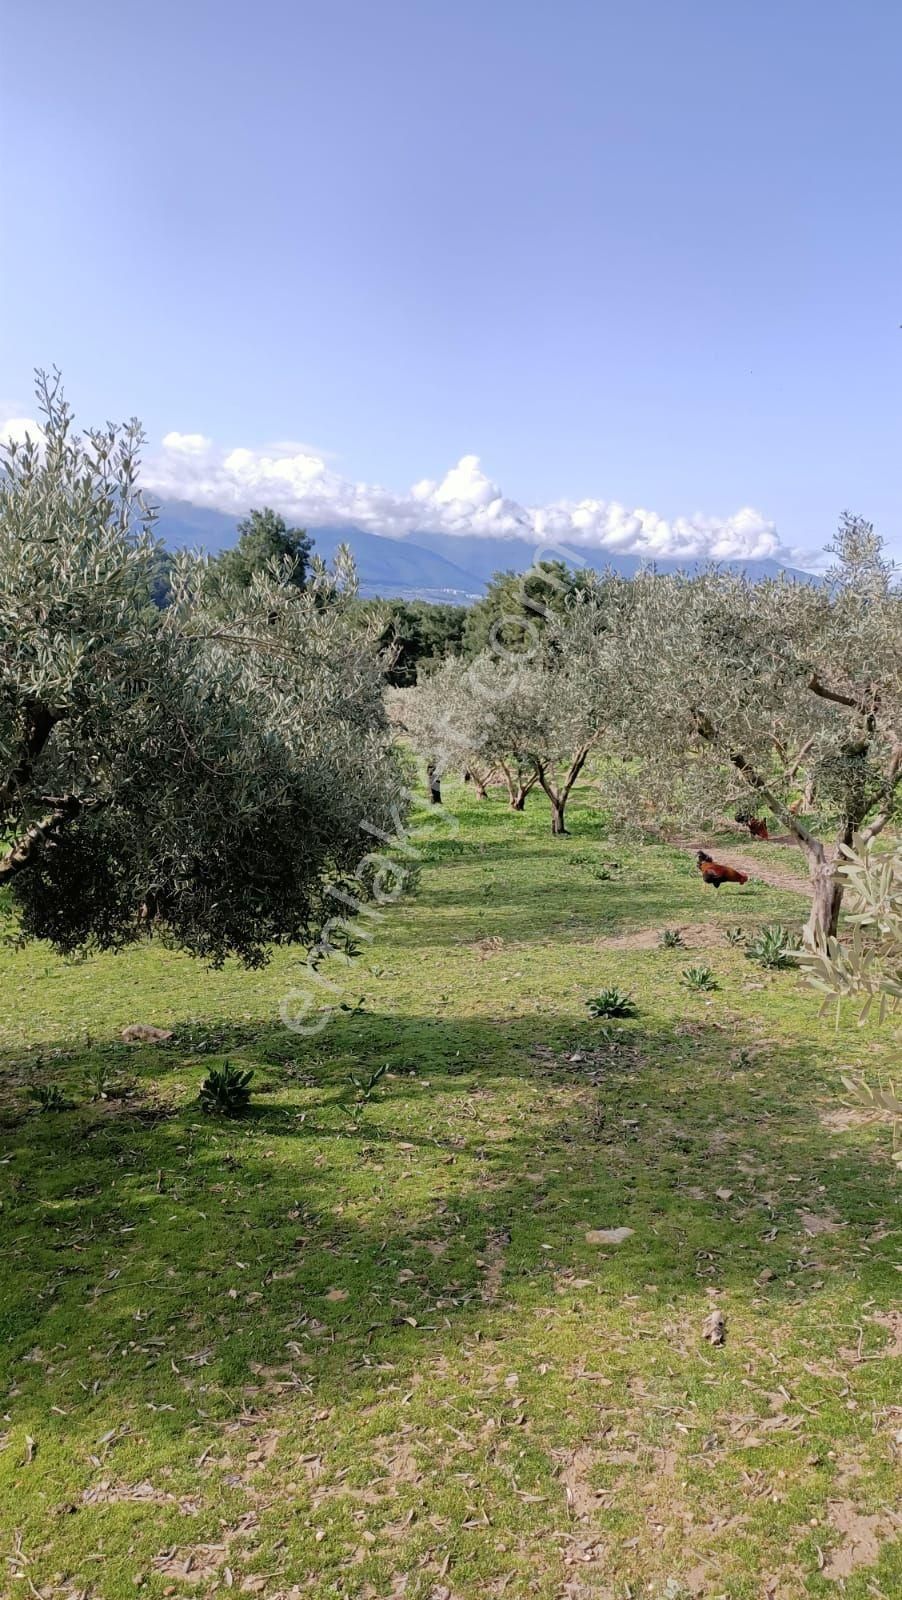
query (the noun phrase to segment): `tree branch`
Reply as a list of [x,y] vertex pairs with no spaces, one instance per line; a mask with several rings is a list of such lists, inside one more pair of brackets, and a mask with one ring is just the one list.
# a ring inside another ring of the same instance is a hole
[[570,767],[562,791],[562,798],[566,802],[572,788],[584,765],[591,747],[591,740],[578,750]]
[[16,805],[19,794],[31,777],[35,765],[47,743],[54,726],[61,720],[62,713],[52,711],[37,702],[29,702],[25,711],[25,724],[18,761],[6,780],[0,787],[0,817],[6,815]]
[[[746,783],[766,800],[774,814],[795,836],[806,850],[820,859],[824,856],[824,846],[799,820],[775,794],[772,788],[740,751],[730,751],[729,761],[742,775]],[[696,728],[699,736],[708,743],[716,745],[717,736],[716,729],[710,718],[705,713],[695,711]]]
[[802,763],[814,744],[814,737],[810,736],[803,744],[799,750],[794,760],[786,769],[784,775],[785,781],[791,781],[796,775]]
[[860,710],[859,702],[853,697],[831,689],[822,684],[816,672],[811,675],[808,682],[807,688],[820,698],[854,709]]
[[902,742],[897,742],[893,748],[887,773],[887,802],[883,809],[857,837],[857,842],[862,848],[867,846],[883,829],[890,820],[894,809],[894,799],[896,790],[902,780]]
[[57,798],[51,811],[27,829],[0,860],[0,885],[9,881],[30,864],[46,841],[51,838],[83,809],[83,802],[75,794]]

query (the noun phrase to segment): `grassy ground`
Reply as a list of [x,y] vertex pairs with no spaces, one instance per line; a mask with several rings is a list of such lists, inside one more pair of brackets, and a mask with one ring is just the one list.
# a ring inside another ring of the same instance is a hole
[[[900,1327],[889,1134],[838,1111],[838,1068],[859,1064],[875,1075],[898,1053],[899,1032],[834,1028],[790,971],[767,975],[725,939],[726,926],[800,920],[802,900],[781,888],[705,891],[686,850],[624,848],[604,838],[587,794],[564,841],[546,837],[547,808],[534,796],[524,817],[449,790],[459,833],[433,820],[418,897],[393,909],[354,968],[334,966],[346,1003],[319,1037],[302,1040],[279,1024],[278,1002],[297,980],[296,958],[281,953],[263,973],[209,972],[160,947],[75,966],[39,948],[0,950],[2,1297],[0,1301],[0,1594],[58,1596],[204,1595],[225,1589],[279,1596],[484,1600],[488,1597],[728,1596],[732,1600],[900,1594],[902,1542],[896,1542]],[[239,1124],[201,1117],[195,1097],[206,1070],[224,1057],[255,1069],[254,1112]],[[608,982],[633,990],[640,1015],[613,1028],[589,1019],[584,1001]],[[28,1084],[59,1081],[75,1107],[43,1116],[27,1109]],[[118,1030],[136,1021],[175,1029],[167,1046],[124,1046]],[[661,950],[642,930],[688,925],[690,950]],[[680,973],[697,961],[715,970],[718,989],[690,993]],[[701,1328],[713,1308],[726,1317],[726,1344],[705,1343]],[[352,1084],[386,1062],[390,1069],[366,1101]],[[791,851],[762,846],[761,860],[799,867]],[[131,1092],[90,1099],[105,1082]],[[616,1246],[596,1231],[632,1229]]]

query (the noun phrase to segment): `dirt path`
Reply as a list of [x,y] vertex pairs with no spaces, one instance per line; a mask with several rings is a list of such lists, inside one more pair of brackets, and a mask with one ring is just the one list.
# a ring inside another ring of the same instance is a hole
[[[810,880],[804,871],[795,872],[768,857],[768,843],[763,843],[752,852],[748,853],[701,840],[680,839],[672,842],[679,847],[684,847],[691,851],[706,850],[715,858],[773,887],[807,896],[811,894]],[[771,839],[772,844],[791,845],[795,842],[788,836]]]

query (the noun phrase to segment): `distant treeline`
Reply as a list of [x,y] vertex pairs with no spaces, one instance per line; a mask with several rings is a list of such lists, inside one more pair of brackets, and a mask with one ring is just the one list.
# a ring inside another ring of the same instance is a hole
[[[591,581],[591,574],[571,571],[561,562],[544,562],[526,576],[512,571],[495,573],[483,597],[471,606],[393,598],[357,600],[354,608],[362,619],[378,627],[380,644],[392,658],[386,679],[393,687],[410,687],[448,657],[475,658],[487,649],[508,645],[521,649],[525,630],[541,626],[545,611],[561,609],[568,597]],[[254,510],[238,526],[237,544],[212,559],[229,581],[243,588],[273,559],[292,563],[292,582],[304,589],[314,560],[313,542],[305,530],[289,527],[284,518],[269,508]],[[171,557],[161,550],[153,597],[164,608],[169,601]]]

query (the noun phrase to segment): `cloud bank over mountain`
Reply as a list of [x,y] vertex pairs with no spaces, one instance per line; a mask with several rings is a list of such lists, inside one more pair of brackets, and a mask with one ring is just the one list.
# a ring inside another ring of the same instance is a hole
[[[599,498],[555,501],[541,506],[527,506],[510,497],[486,474],[477,455],[466,454],[439,480],[422,479],[403,492],[347,478],[312,447],[290,442],[259,448],[222,449],[202,433],[171,431],[164,436],[161,448],[144,462],[143,482],[153,495],[239,516],[254,506],[269,505],[299,524],[318,528],[351,527],[397,539],[424,533],[473,538],[523,540],[536,545],[552,544],[655,561],[747,561],[767,559],[813,567],[812,555],[782,544],[773,522],[749,506],[724,517],[696,514],[667,519],[651,510]],[[21,438],[25,431],[41,432],[34,420],[17,416],[0,429],[0,436]]]
[[282,445],[256,450],[241,448],[223,451],[201,434],[171,432],[164,437],[162,451],[146,464],[145,479],[149,488],[166,499],[177,499],[239,515],[253,505],[268,504],[299,523],[317,527],[352,526],[396,538],[423,532],[552,543],[657,559],[715,560],[798,559],[781,544],[774,524],[753,508],[742,508],[726,518],[696,515],[667,519],[650,510],[601,499],[561,500],[541,506],[527,506],[508,496],[484,471],[477,455],[465,455],[439,480],[422,479],[404,493],[347,478],[310,448]]

